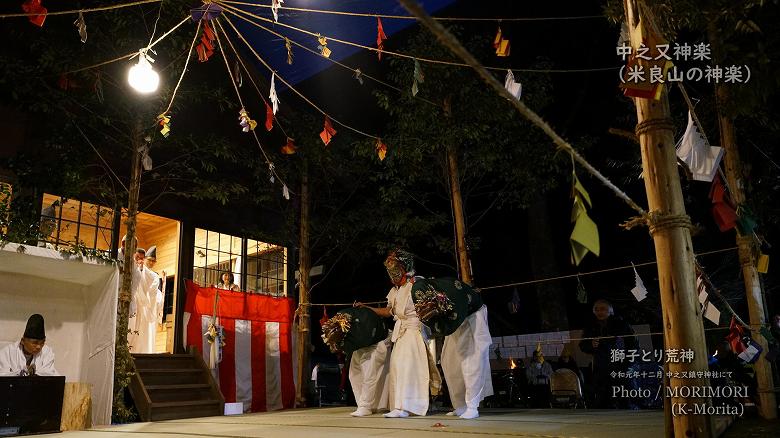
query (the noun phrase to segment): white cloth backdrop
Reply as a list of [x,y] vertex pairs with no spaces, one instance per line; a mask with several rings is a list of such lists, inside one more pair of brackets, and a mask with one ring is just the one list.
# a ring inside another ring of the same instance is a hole
[[44,315],[47,343],[55,352],[55,367],[70,382],[84,382],[92,384],[92,421],[94,425],[110,424],[113,386],[114,353],[119,275],[117,267],[91,261],[67,260],[57,251],[44,248],[24,246],[24,253],[17,252],[20,245],[8,243],[0,252],[0,303],[0,344],[7,342],[18,342],[24,331],[27,319],[33,312]]

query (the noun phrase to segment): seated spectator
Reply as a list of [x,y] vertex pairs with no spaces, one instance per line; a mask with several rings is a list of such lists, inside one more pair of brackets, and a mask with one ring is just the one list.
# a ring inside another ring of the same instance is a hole
[[550,392],[549,387],[550,378],[553,373],[552,366],[545,359],[541,351],[535,350],[531,360],[526,368],[526,377],[529,387],[530,402],[532,407],[549,407],[549,396]]
[[584,381],[583,374],[573,356],[572,356],[570,348],[567,345],[563,350],[556,365],[555,369],[568,369],[574,372],[580,380],[580,384],[582,385]]
[[18,344],[11,344],[0,350],[0,376],[31,376],[35,375],[46,376],[60,375],[54,367],[55,356],[50,347],[45,345],[45,335],[44,320],[41,314],[33,314],[28,319],[24,333]]

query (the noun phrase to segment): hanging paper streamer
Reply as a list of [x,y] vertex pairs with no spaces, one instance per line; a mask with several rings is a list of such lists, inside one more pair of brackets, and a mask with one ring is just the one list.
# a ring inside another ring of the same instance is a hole
[[356,69],[353,77],[361,84],[359,85],[363,85],[362,71],[360,69]]
[[66,91],[72,89],[79,88],[79,85],[66,74],[61,74],[57,82],[58,87],[62,90]]
[[758,258],[757,261],[757,271],[760,273],[766,274],[768,272],[769,260],[769,255],[764,254],[760,253]]
[[575,224],[572,232],[570,236],[571,252],[571,259],[573,264],[578,266],[587,253],[590,252],[597,256],[600,254],[600,246],[597,226],[587,214],[587,208],[591,206],[591,201],[587,192],[579,181],[575,173],[573,173],[573,185],[572,196],[574,200],[571,218],[571,222]]
[[78,18],[74,21],[74,25],[77,29],[82,43],[85,43],[87,39],[87,34],[86,25],[83,14],[80,10]]
[[223,8],[217,4],[212,2],[208,2],[198,7],[191,9],[191,17],[193,21],[197,23],[199,20],[210,21],[218,17],[222,12]]
[[239,113],[239,122],[243,132],[249,132],[250,130],[254,130],[257,125],[256,121],[251,119],[246,109],[242,108]]
[[721,232],[727,231],[735,227],[738,219],[735,209],[727,195],[725,188],[719,176],[715,176],[710,193],[710,198],[713,204],[712,211],[714,218]]
[[29,15],[28,20],[33,24],[37,26],[42,27],[46,18],[47,14],[47,8],[43,7],[40,0],[29,0],[21,5],[23,11],[28,14],[37,14],[35,15]]
[[286,155],[291,155],[296,153],[297,148],[294,143],[293,139],[288,137],[287,139],[287,143],[281,148],[281,152]]
[[708,297],[709,295],[707,291],[706,285],[701,275],[697,270],[697,283],[698,300],[702,306],[703,310],[706,306],[707,301],[708,303]]
[[204,21],[202,34],[201,41],[196,48],[198,55],[199,62],[205,62],[213,55],[214,51],[214,47],[215,35],[208,21]]
[[283,190],[282,188],[283,196],[288,201],[290,198],[289,190],[287,186],[285,185],[283,185]]
[[282,3],[284,3],[284,0],[272,0],[271,8],[275,23],[276,22],[278,22],[278,11]]
[[647,297],[648,292],[646,288],[633,263],[632,262],[632,266],[635,274],[635,287],[631,289],[632,294],[634,295],[638,302],[640,302]]
[[515,287],[513,291],[512,299],[507,303],[510,315],[511,314],[517,314],[519,311],[520,303],[521,303],[518,292],[517,288]]
[[720,325],[720,310],[710,301],[707,289],[707,282],[701,270],[696,266],[695,272],[697,276],[697,283],[696,281],[698,296],[698,300],[701,305],[701,309],[704,317],[716,325]]
[[676,145],[676,154],[688,167],[692,174],[694,180],[699,181],[712,182],[718,168],[724,152],[723,148],[715,146],[710,146],[695,125],[691,112],[689,110],[688,115],[688,124],[685,132]]
[[588,295],[586,290],[580,279],[579,275],[577,275],[577,299],[579,303],[583,304],[587,304],[588,300]]
[[161,127],[160,132],[166,139],[170,135],[170,130],[171,117],[166,114],[167,113],[163,113],[157,116],[157,124]]
[[239,61],[236,61],[234,65],[234,72],[233,74],[234,80],[236,84],[239,88],[243,86],[243,80],[241,72],[240,65]]
[[320,137],[326,146],[329,144],[332,138],[336,133],[337,131],[334,129],[328,116],[325,116],[324,123],[324,130],[320,133]]
[[748,364],[756,362],[758,360],[763,349],[760,345],[753,341],[749,334],[745,332],[745,328],[738,324],[733,316],[730,325],[730,333],[726,336],[726,340],[729,342],[733,352],[741,359]]
[[273,128],[273,123],[274,115],[272,107],[266,103],[265,102],[266,110],[266,116],[265,127],[267,131],[271,131]]
[[287,63],[292,66],[293,61],[293,57],[291,40],[290,39],[285,37],[285,47],[287,51]]
[[719,326],[721,312],[717,308],[711,301],[708,301],[704,310],[704,317],[711,321],[714,324]]
[[380,140],[382,139],[377,139],[375,149],[377,153],[380,160],[381,162],[385,159],[387,151],[387,146]]
[[93,86],[93,90],[95,93],[96,97],[101,104],[104,102],[104,96],[102,80],[100,71],[97,71],[95,74],[96,77]]
[[319,43],[318,50],[319,50],[321,55],[327,58],[329,58],[331,51],[327,46],[327,38],[322,36],[318,34],[317,36],[318,42]]
[[153,167],[153,162],[151,157],[149,154],[149,147],[148,143],[152,140],[148,137],[146,137],[147,143],[139,149],[142,156],[141,160],[142,166],[145,171],[151,171]]
[[737,212],[738,217],[736,225],[741,235],[745,236],[753,234],[755,229],[759,225],[755,219],[751,210],[743,205],[742,205],[737,208]]
[[414,63],[413,79],[412,92],[412,96],[416,96],[419,90],[418,85],[419,84],[424,82],[424,76],[420,66],[419,61],[415,58]]
[[274,164],[269,162],[268,164],[269,170],[269,179],[272,184],[275,182],[274,168]]
[[522,83],[516,82],[512,71],[507,69],[507,74],[505,80],[505,89],[511,93],[515,98],[519,100],[521,96],[522,92]]
[[624,20],[621,24],[620,35],[617,44],[616,48],[617,47],[627,46],[630,42],[629,30],[627,25]]
[[273,114],[275,115],[278,111],[279,101],[275,87],[275,73],[272,73],[272,77],[271,81],[269,97],[271,101],[273,108]]
[[383,29],[381,19],[377,16],[377,44],[378,52],[377,50],[378,59],[381,60],[381,55],[384,48],[383,42],[388,39]]
[[[639,59],[636,55],[631,55],[624,70],[621,87],[625,96],[657,100],[660,99],[664,84],[659,81],[651,81],[649,73],[651,69],[660,69],[662,78],[666,78],[668,70],[673,66],[672,61],[665,58],[656,47],[669,44],[657,35],[649,27],[647,38],[642,41],[644,45],[647,49],[643,56],[650,58],[650,60]],[[633,79],[631,75],[632,71],[636,75],[640,68],[645,72],[644,77],[637,80]],[[639,53],[636,47],[631,53]]]
[[504,39],[500,25],[497,30],[497,33],[494,39],[493,46],[496,51],[496,55],[500,57],[508,57],[510,54],[510,41],[505,38]]

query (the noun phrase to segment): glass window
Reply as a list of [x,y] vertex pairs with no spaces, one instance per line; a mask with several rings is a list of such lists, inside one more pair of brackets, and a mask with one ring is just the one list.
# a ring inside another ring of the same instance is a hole
[[113,210],[102,206],[50,194],[44,194],[42,205],[40,230],[44,236],[42,241],[56,248],[80,244],[89,249],[95,249],[109,252],[113,238]]
[[249,239],[247,247],[247,290],[254,292],[267,294],[275,296],[287,296],[286,273],[286,248],[279,246]]
[[[287,296],[286,272],[287,262],[287,249],[281,246],[202,229],[196,229],[193,279],[198,285],[209,286],[217,284],[220,280],[221,272],[231,272],[234,276],[234,282],[243,290],[254,293],[260,293],[276,296]],[[246,241],[246,253],[241,247]]]
[[217,232],[196,228],[194,262],[193,281],[202,286],[210,286],[215,285],[221,281],[221,273],[228,272],[233,274],[235,284],[242,288],[241,281],[241,238]]

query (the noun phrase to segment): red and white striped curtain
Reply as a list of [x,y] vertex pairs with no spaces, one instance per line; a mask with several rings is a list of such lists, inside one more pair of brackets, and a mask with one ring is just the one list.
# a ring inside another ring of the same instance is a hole
[[[219,290],[219,297],[217,309],[218,324],[223,327],[225,336],[222,357],[216,371],[221,392],[228,403],[243,402],[245,412],[269,411],[294,407],[295,393],[294,372],[293,327],[294,301],[289,298],[281,298],[223,290]],[[208,343],[204,335],[208,328],[213,314],[216,289],[201,287],[188,280],[186,285],[187,295],[184,316],[184,346],[195,346],[202,354],[206,363],[213,344]]]

